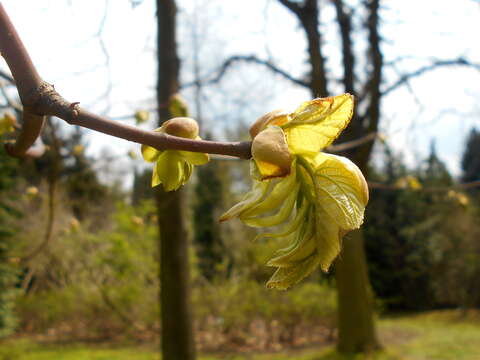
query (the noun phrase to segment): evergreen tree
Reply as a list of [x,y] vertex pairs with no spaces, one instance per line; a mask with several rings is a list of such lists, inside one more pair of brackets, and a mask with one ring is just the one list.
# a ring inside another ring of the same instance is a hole
[[435,141],[431,140],[430,153],[426,161],[426,166],[424,171],[422,175],[424,184],[430,186],[447,186],[452,184],[452,178],[448,170],[443,162],[439,158],[437,155]]
[[[441,224],[449,214],[445,210],[446,194],[442,192],[432,192],[405,188],[407,189],[373,189],[365,226],[367,255],[369,260],[369,270],[375,292],[385,303],[390,310],[412,310],[425,309],[439,305],[435,295],[434,285],[437,274],[433,271],[435,249],[430,239],[441,236]],[[430,154],[418,171],[408,170],[402,163],[387,147],[385,151],[386,164],[383,170],[372,171],[371,178],[393,185],[400,179],[410,176],[419,179],[424,186],[448,186],[453,182],[446,167],[436,154],[435,146],[432,142]]]
[[207,280],[212,280],[217,272],[216,267],[222,263],[224,248],[220,235],[220,231],[217,218],[218,208],[222,206],[222,184],[218,176],[218,172],[220,171],[218,162],[210,162],[209,164],[199,167],[197,171],[197,183],[195,187],[195,193],[196,201],[193,208],[194,214],[194,242],[197,248],[198,260],[200,270]]
[[152,179],[152,169],[146,169],[141,172],[135,171],[133,184],[132,191],[132,204],[136,205],[140,204],[143,200],[152,199],[153,193],[151,185]]
[[461,178],[462,182],[468,182],[480,180],[480,132],[473,128],[472,128],[468,137],[465,148],[462,158],[461,164],[462,170],[462,176]]

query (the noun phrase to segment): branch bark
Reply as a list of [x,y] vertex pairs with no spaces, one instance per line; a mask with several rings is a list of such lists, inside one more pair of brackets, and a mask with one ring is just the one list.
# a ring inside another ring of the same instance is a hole
[[342,41],[343,70],[344,74],[343,79],[343,83],[345,88],[345,92],[355,94],[354,84],[355,80],[354,71],[355,66],[351,36],[352,25],[351,20],[351,14],[346,13],[344,2],[341,0],[334,0],[333,3],[336,10],[336,14]]
[[321,36],[319,30],[319,13],[320,13],[317,0],[306,0],[303,6],[297,4],[287,0],[279,0],[279,2],[292,12],[298,18],[307,37],[309,60],[311,67],[310,80],[308,85],[313,97],[325,97],[329,95],[327,84],[325,65],[325,60],[323,54],[322,55]]
[[31,148],[35,141],[40,136],[44,123],[45,115],[55,116],[64,120],[70,124],[84,127],[141,144],[149,145],[158,149],[170,149],[228,155],[246,159],[251,157],[251,142],[224,142],[206,141],[186,139],[144,130],[116,122],[81,109],[78,102],[69,102],[56,92],[53,86],[42,80],[37,71],[14,26],[11,22],[2,4],[0,2],[0,52],[5,59],[11,71],[16,84],[23,107],[23,128],[14,144],[6,144],[6,149],[10,155],[18,157],[42,155],[40,150]]

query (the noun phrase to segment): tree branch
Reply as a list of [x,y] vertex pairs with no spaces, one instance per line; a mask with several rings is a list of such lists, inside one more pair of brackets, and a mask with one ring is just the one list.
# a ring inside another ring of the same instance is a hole
[[2,78],[12,84],[16,84],[15,83],[14,79],[10,75],[5,72],[1,70],[0,71],[0,78]]
[[301,14],[302,8],[297,4],[291,1],[287,0],[278,0],[281,4],[288,8],[289,10],[293,12],[298,16]]
[[219,82],[223,77],[231,66],[238,62],[247,62],[262,65],[266,67],[273,72],[280,75],[286,79],[298,85],[305,87],[309,87],[309,83],[303,80],[295,78],[287,72],[281,69],[271,62],[267,60],[260,59],[253,55],[234,55],[224,61],[224,62],[217,71],[217,74],[212,78],[208,80],[195,81],[184,84],[181,85],[181,88],[185,88],[200,84],[205,85],[214,84]]
[[[472,182],[457,184],[449,186],[438,186],[424,187],[417,189],[411,191],[417,192],[445,192],[451,190],[467,190],[476,188],[480,186],[480,181],[472,181]],[[391,190],[408,190],[408,188],[392,184],[386,184],[372,181],[368,181],[368,185],[370,189]]]
[[454,66],[464,66],[473,68],[480,71],[480,64],[470,62],[462,57],[456,59],[446,60],[439,60],[435,61],[429,65],[420,68],[410,73],[405,74],[401,76],[398,80],[388,87],[382,92],[382,96],[387,94],[395,90],[401,86],[406,84],[412,79],[420,76],[426,73],[437,69],[441,67]]
[[343,83],[345,88],[345,92],[355,94],[354,85],[355,78],[354,74],[355,64],[352,46],[351,33],[352,28],[351,15],[345,11],[345,6],[343,0],[332,0],[336,11],[337,21],[341,35],[342,43],[343,69]]
[[64,120],[70,124],[84,127],[141,144],[145,144],[160,149],[170,149],[228,155],[246,159],[251,157],[251,142],[221,142],[194,140],[167,135],[152,131],[147,131],[124,124],[118,123],[79,108],[78,102],[70,103],[57,93],[53,86],[43,81],[37,72],[29,55],[1,3],[0,4],[0,51],[7,63],[15,80],[23,107],[23,128],[15,144],[6,144],[6,148],[9,154],[16,157],[31,156],[38,156],[38,151],[30,148],[39,136],[43,127],[45,115],[55,116]]
[[369,142],[372,142],[377,138],[378,134],[374,132],[366,135],[360,138],[350,141],[345,142],[338,144],[328,146],[325,150],[332,153],[338,153],[353,149],[358,147]]

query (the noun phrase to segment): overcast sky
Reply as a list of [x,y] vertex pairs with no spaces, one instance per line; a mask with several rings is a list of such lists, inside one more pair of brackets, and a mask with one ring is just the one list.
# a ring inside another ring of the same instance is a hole
[[[3,4],[15,24],[43,78],[54,85],[68,100],[81,102],[87,108],[113,116],[129,115],[138,109],[151,107],[155,82],[155,33],[154,0],[144,0],[134,8],[129,0],[104,1],[81,0],[5,0]],[[209,74],[230,54],[253,54],[276,61],[282,68],[300,76],[305,69],[305,40],[294,17],[274,0],[179,0],[179,45],[183,59],[182,78],[186,82],[192,78],[193,29],[202,36],[198,46],[202,74]],[[384,99],[382,127],[392,145],[411,162],[427,154],[430,140],[435,138],[440,156],[453,172],[458,173],[463,141],[470,128],[476,124],[480,129],[480,108],[476,100],[480,98],[480,73],[470,69],[446,68],[428,74],[412,81],[413,94],[406,88],[397,91]],[[463,56],[480,64],[480,48],[478,37],[480,6],[474,0],[458,0],[454,2],[445,0],[389,0],[382,12],[382,48],[386,61],[403,57],[397,68],[386,71],[386,83],[394,82],[397,75],[395,71],[411,71],[429,62],[431,58],[448,59]],[[252,66],[243,66],[229,74],[219,86],[205,92],[204,118],[208,127],[215,126],[218,134],[234,121],[252,122],[263,113],[276,108],[292,108],[309,98],[308,92],[267,73],[265,69]],[[327,40],[328,66],[332,73],[340,75],[340,56],[331,6],[326,6],[322,15],[322,32]],[[119,155],[139,146],[96,134],[89,136],[89,153],[96,156],[104,146]]]

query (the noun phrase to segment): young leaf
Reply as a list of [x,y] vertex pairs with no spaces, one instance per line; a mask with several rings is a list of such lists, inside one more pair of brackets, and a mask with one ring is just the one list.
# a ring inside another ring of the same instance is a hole
[[329,145],[334,141],[348,124],[353,114],[353,96],[349,94],[344,94],[339,96],[334,97],[314,99],[301,105],[291,116],[292,120],[283,126],[287,139],[291,154],[313,155]]
[[314,181],[315,188],[317,195],[317,204],[321,208],[344,230],[350,230],[357,229],[362,224],[365,207],[368,201],[368,187],[364,178],[357,166],[347,158],[330,154],[323,153],[319,153],[313,160],[315,174]]

